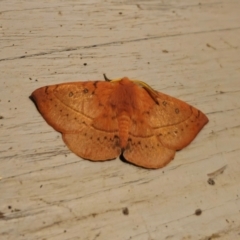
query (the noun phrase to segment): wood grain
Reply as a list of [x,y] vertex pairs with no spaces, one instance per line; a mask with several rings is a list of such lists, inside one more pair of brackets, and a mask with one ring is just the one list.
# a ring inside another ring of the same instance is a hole
[[[240,231],[240,170],[239,166],[240,108],[240,17],[239,12],[240,2],[232,0],[228,1],[174,1],[71,1],[27,1],[5,0],[0,2],[0,48],[0,84],[0,235],[2,239],[46,239],[57,240],[78,239],[101,240],[109,239],[122,240],[194,239],[204,240],[212,238],[227,239],[238,239]],[[139,168],[116,161],[93,163],[78,158],[65,147],[59,135],[44,122],[28,97],[34,89],[46,85],[82,80],[100,80],[103,72],[110,78],[127,77],[145,81],[155,89],[185,101],[206,113],[210,121],[192,144],[177,154],[175,160],[163,169],[154,171]],[[216,185],[209,185],[207,174],[215,171],[226,165],[225,171],[214,179]],[[194,214],[197,209],[203,212],[199,215]]]

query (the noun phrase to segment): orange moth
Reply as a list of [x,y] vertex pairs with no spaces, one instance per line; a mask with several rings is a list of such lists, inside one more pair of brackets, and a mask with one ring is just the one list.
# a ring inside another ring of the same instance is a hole
[[96,81],[74,82],[48,86],[39,88],[32,93],[31,98],[44,118],[56,131],[61,132],[64,141],[71,151],[82,158],[94,161],[101,161],[113,159],[122,154],[127,161],[139,166],[146,168],[161,168],[170,162],[174,157],[176,151],[185,147],[192,141],[207,122],[208,118],[199,110],[182,101],[162,93],[156,91],[145,83],[137,80],[130,80],[126,77],[115,80],[110,80],[104,75],[106,81]]

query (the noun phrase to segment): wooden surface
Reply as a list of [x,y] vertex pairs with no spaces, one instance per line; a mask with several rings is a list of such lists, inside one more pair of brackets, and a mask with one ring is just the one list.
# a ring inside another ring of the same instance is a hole
[[[104,240],[108,239],[121,240],[197,239],[201,240],[218,239],[240,239],[240,39],[240,1],[234,0],[206,1],[184,0],[156,1],[106,1],[100,0],[70,1],[26,1],[6,0],[0,2],[0,70],[0,239],[69,240]],[[161,170],[145,170],[118,160],[96,163],[83,160],[70,152],[64,144],[59,133],[55,132],[42,118],[28,97],[33,90],[42,86],[70,81],[97,80],[103,79],[102,73],[106,73],[109,78],[127,77],[144,81],[156,89],[185,101],[206,113],[210,121],[193,142],[186,148],[176,154],[175,160]],[[226,165],[226,169],[214,178],[215,185],[208,184],[209,174]],[[199,215],[194,214],[197,209],[203,212]]]

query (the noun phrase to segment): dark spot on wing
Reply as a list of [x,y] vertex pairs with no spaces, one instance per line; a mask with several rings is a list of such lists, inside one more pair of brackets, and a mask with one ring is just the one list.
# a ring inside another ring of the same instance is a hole
[[132,119],[133,124],[137,124],[137,121],[134,119]]
[[111,102],[111,106],[114,110],[116,108],[116,104],[112,103]]
[[89,90],[86,88],[82,91],[85,93],[88,93]]
[[149,115],[151,113],[148,111],[146,111],[143,113]]
[[176,115],[177,114],[179,113],[179,109],[177,107],[175,110]]
[[164,101],[161,103],[165,106],[168,104],[166,103],[168,102]]
[[70,92],[69,95],[69,97],[72,97],[73,96],[73,92]]
[[95,81],[93,84],[95,88],[97,88],[98,82],[99,81]]

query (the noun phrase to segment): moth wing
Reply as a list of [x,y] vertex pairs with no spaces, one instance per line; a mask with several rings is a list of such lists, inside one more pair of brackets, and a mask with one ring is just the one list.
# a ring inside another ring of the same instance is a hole
[[190,143],[196,136],[208,121],[208,118],[201,111],[190,105],[180,100],[158,92],[158,104],[154,104],[150,112],[149,124],[151,125],[154,130],[155,136],[159,139],[163,146],[171,149],[178,150],[182,149]]
[[164,167],[166,165],[173,159],[175,154],[175,150],[169,149],[163,146],[155,136],[147,137],[148,138],[138,137],[134,137],[132,136],[127,147],[123,153],[124,158],[129,162],[130,162],[136,165],[146,168],[154,168],[152,169]]
[[104,160],[116,158],[122,152],[119,146],[118,133],[118,127],[117,120],[114,120],[115,113],[113,109],[108,106],[108,98],[111,93],[113,85],[106,82],[100,82],[83,82],[67,83],[43,87],[36,90],[32,93],[31,98],[35,103],[39,111],[50,126],[62,133],[63,139],[68,147],[75,153],[81,157],[91,160]]
[[146,91],[139,90],[138,97],[139,95],[139,109],[132,116],[132,125],[129,134],[130,137],[128,145],[123,154],[128,161],[146,168],[159,168],[164,166],[174,158],[175,151],[183,148],[189,144],[208,121],[208,119],[202,112],[182,101],[156,91],[156,97],[155,101]]

